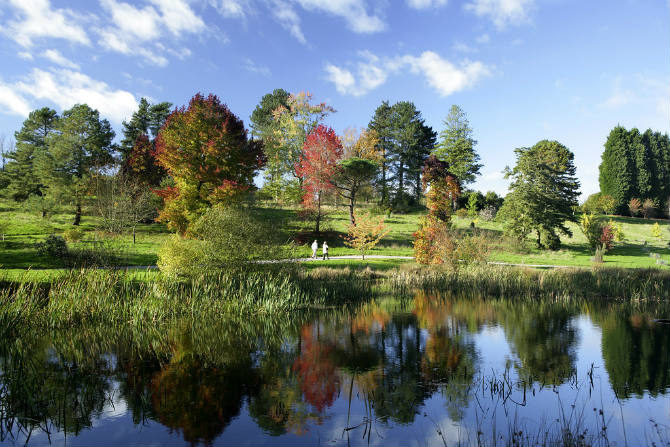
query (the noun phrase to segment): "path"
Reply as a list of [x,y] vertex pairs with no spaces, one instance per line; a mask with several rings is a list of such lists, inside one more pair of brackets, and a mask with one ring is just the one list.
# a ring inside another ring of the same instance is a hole
[[[542,268],[563,268],[580,267],[578,266],[552,265],[550,264],[530,264],[510,263],[493,261],[489,261],[488,264],[493,265],[515,266],[519,267]],[[323,261],[322,256],[317,256],[317,258],[306,257],[306,258],[283,259],[277,260],[261,260],[256,262],[260,264],[267,264],[287,262],[303,262]],[[367,255],[364,260],[377,259],[387,259],[410,260],[414,260],[413,256],[378,255]],[[116,268],[130,270],[154,270],[158,268],[155,264],[150,266],[121,266]],[[341,256],[331,256],[329,260],[349,259],[362,260],[362,257],[358,255],[343,255]]]

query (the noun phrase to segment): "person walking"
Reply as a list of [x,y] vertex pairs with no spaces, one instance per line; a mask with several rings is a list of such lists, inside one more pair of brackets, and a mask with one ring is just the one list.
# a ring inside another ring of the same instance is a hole
[[312,250],[312,259],[316,259],[317,255],[318,247],[318,241],[316,240],[315,239],[311,246]]
[[323,254],[323,260],[329,259],[328,252],[328,245],[326,241],[324,241],[323,244],[322,248]]

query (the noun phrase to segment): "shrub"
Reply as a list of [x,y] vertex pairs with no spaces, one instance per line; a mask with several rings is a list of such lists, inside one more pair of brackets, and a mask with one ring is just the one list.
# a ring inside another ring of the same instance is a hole
[[657,238],[660,239],[662,238],[662,232],[660,226],[658,222],[656,222],[652,227],[652,235]]
[[611,218],[608,223],[608,225],[611,229],[614,235],[614,240],[618,242],[624,241],[625,235],[622,228],[622,224],[620,223],[615,223]]
[[456,211],[456,215],[459,217],[464,218],[468,216],[468,210],[464,208],[461,208]]
[[484,208],[479,212],[479,218],[480,218],[484,221],[490,221],[494,220],[497,214],[497,209],[492,206],[488,206]]
[[383,217],[376,220],[371,217],[370,213],[359,217],[356,224],[349,227],[348,235],[345,239],[345,245],[346,245],[359,251],[364,260],[365,252],[374,248],[381,239],[388,234],[390,230],[385,226]]
[[601,244],[601,238],[604,226],[601,220],[592,214],[583,214],[580,219],[580,227],[587,240],[590,247],[594,252]]
[[76,242],[80,241],[83,237],[84,233],[84,231],[80,229],[75,227],[76,228],[70,228],[64,231],[63,234],[65,241],[70,242]]
[[584,213],[591,214],[609,214],[613,213],[616,207],[615,201],[613,197],[609,195],[600,193],[596,193],[589,196],[581,207],[581,209]]
[[636,216],[640,214],[642,204],[641,203],[639,199],[635,198],[634,198],[632,199],[631,199],[628,205],[631,216],[635,217]]
[[641,209],[643,215],[645,219],[652,217],[655,215],[656,208],[656,204],[654,200],[647,198],[643,203]]
[[414,233],[414,246],[415,258],[418,263],[442,265],[448,269],[454,271],[460,267],[468,264],[486,262],[493,247],[492,243],[483,233],[476,231],[465,233],[450,229],[447,223],[432,221],[429,217],[421,222],[419,230]]
[[49,235],[44,241],[36,244],[37,251],[40,255],[45,256],[56,259],[66,259],[68,255],[68,249],[67,244],[64,238],[60,236],[53,235]]
[[224,270],[238,270],[248,268],[256,261],[292,257],[292,247],[284,245],[283,234],[276,229],[283,227],[282,223],[274,221],[269,223],[254,214],[251,210],[233,207],[225,207],[219,205],[211,208],[189,227],[185,237],[175,236],[168,240],[160,249],[158,255],[158,265],[161,270],[170,275],[184,275],[189,276]]
[[41,217],[46,219],[53,214],[56,208],[56,200],[52,196],[46,195],[39,196],[32,193],[24,203],[24,207],[25,207],[27,211],[32,212],[39,213]]
[[603,247],[606,251],[611,249],[613,244],[614,237],[615,237],[613,232],[609,224],[605,224],[602,229],[600,240],[600,246]]

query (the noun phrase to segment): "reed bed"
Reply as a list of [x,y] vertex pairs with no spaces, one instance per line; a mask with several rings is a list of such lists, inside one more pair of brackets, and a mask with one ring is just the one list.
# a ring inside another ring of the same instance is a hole
[[419,290],[457,293],[461,296],[558,299],[585,298],[608,298],[634,300],[668,300],[670,292],[670,273],[661,270],[585,269],[536,270],[482,265],[471,265],[452,272],[417,266],[379,273],[374,271],[324,268],[315,270],[226,272],[183,280],[162,278],[155,281],[131,281],[125,272],[108,270],[73,270],[47,283],[5,282],[0,283],[0,328],[10,329],[22,325],[49,327],[60,327],[106,323],[140,326],[186,319],[193,321],[228,315],[281,315],[307,308],[339,305],[357,302],[381,295],[408,296]]
[[460,294],[483,297],[566,298],[605,298],[635,300],[670,300],[670,271],[657,269],[628,269],[610,268],[588,269],[551,269],[545,270],[517,268],[505,266],[471,265],[456,271],[450,271],[414,266],[400,270],[389,276],[386,286],[390,292],[399,295],[411,294],[416,289],[431,291],[454,291]]

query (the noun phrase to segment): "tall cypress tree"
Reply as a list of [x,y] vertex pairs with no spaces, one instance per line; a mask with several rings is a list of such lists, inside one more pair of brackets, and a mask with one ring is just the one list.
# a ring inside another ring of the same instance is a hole
[[602,161],[599,167],[599,177],[600,189],[602,193],[612,196],[615,201],[615,212],[619,214],[626,213],[628,202],[637,195],[637,181],[635,161],[631,149],[630,140],[627,130],[621,126],[617,126],[610,133],[605,144],[605,150],[602,155]]
[[10,160],[5,167],[5,175],[9,182],[6,194],[16,201],[24,201],[31,195],[42,195],[44,187],[34,165],[35,159],[47,150],[47,140],[56,130],[59,119],[57,112],[49,108],[45,107],[31,112],[20,130],[15,133],[16,149],[5,156]]
[[445,161],[449,164],[451,170],[458,179],[461,187],[474,182],[476,175],[479,175],[482,164],[479,163],[480,158],[474,148],[477,142],[473,137],[473,131],[469,124],[466,114],[458,105],[452,105],[448,115],[443,122],[445,127],[440,133],[440,142],[435,148],[433,152],[440,160]]

